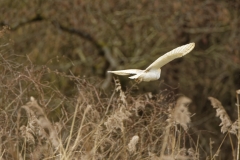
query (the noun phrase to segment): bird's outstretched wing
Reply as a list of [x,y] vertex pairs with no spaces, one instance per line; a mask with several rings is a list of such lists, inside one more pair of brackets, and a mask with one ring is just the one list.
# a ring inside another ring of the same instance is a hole
[[137,69],[128,69],[126,70],[111,71],[108,71],[108,73],[113,73],[119,75],[127,75],[134,74],[138,74],[142,72],[143,72],[143,70]]
[[146,71],[153,69],[156,69],[160,68],[171,61],[177,58],[179,58],[185,55],[191,51],[195,46],[195,43],[191,43],[184,45],[176,48],[167,53],[160,57],[150,65],[146,68]]

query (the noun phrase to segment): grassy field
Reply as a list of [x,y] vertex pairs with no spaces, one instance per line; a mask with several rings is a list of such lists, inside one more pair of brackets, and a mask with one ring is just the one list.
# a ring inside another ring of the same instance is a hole
[[[200,136],[201,128],[197,129],[190,119],[196,114],[189,112],[192,100],[184,95],[176,94],[170,90],[162,90],[155,94],[149,92],[136,95],[133,91],[138,89],[138,84],[134,83],[131,87],[123,91],[119,79],[115,79],[111,85],[112,89],[110,93],[96,87],[99,82],[96,77],[96,80],[80,78],[71,74],[68,75],[64,73],[49,69],[47,66],[35,65],[29,60],[27,56],[19,56],[15,54],[11,54],[11,48],[8,47],[8,43],[2,43],[0,47],[0,68],[1,72],[0,83],[0,104],[1,108],[0,117],[1,128],[0,159],[5,160],[21,160],[30,159],[35,160],[46,159],[52,159],[71,160],[69,159],[96,160],[106,159],[113,160],[145,160],[206,160],[229,159],[239,160],[238,124],[237,120],[231,121],[220,101],[212,97],[208,97],[211,103],[216,110],[216,116],[221,120],[218,129],[222,131],[223,137],[216,146],[211,136]],[[62,79],[68,79],[72,84],[71,93],[68,97],[58,89]],[[236,94],[236,104],[239,112],[239,101],[238,96],[240,92],[239,89]],[[19,63],[14,59],[19,58],[25,59],[25,63]],[[231,147],[226,150],[222,147],[230,144]],[[4,40],[4,30],[0,35]]]

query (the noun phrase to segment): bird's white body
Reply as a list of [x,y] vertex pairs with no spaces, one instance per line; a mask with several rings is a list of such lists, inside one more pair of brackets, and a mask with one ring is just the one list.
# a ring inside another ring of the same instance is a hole
[[151,81],[156,80],[160,78],[161,71],[161,67],[173,60],[177,58],[179,58],[185,55],[191,51],[195,47],[195,43],[190,43],[185,45],[184,45],[172,50],[172,51],[169,52],[160,57],[156,60],[144,70],[135,69],[131,69],[114,71],[108,71],[109,73],[113,73],[119,75],[124,75],[135,74],[132,76],[128,78],[132,79],[135,79],[140,82],[143,81]]
[[151,69],[153,70],[149,70],[147,73],[144,69],[142,72],[142,73],[137,74],[128,78],[132,79],[138,79],[141,83],[141,81],[145,81],[149,82],[150,81],[159,79],[161,74],[161,69]]

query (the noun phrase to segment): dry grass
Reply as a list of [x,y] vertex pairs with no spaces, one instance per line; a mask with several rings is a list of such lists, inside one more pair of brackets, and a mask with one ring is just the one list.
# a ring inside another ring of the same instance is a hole
[[[219,117],[221,121],[220,125],[218,126],[221,126],[221,131],[223,134],[227,132],[227,133],[220,146],[218,148],[215,154],[211,155],[211,159],[215,159],[219,154],[221,147],[225,140],[226,136],[229,136],[231,145],[232,147],[232,155],[234,160],[236,159],[239,160],[239,148],[233,147],[237,145],[233,143],[231,137],[228,133],[235,134],[233,135],[239,136],[238,129],[238,122],[239,120],[236,120],[233,124],[232,122],[230,119],[230,118],[226,111],[222,105],[220,101],[219,101],[215,98],[211,97],[207,98],[210,100],[213,107],[214,108],[216,109],[216,117]],[[239,108],[239,106],[237,103],[237,107]],[[237,144],[239,147],[239,142]],[[239,117],[237,118],[239,119]]]
[[[207,152],[198,144],[202,139],[194,139],[190,124],[192,113],[189,112],[188,108],[191,101],[188,97],[182,96],[177,96],[169,90],[165,90],[161,91],[157,94],[148,93],[135,96],[131,95],[132,91],[128,89],[124,92],[118,79],[114,79],[115,87],[111,96],[96,88],[94,84],[85,79],[51,70],[44,66],[35,66],[28,60],[26,60],[27,65],[19,64],[14,61],[14,57],[9,57],[4,44],[0,49],[0,69],[1,73],[0,82],[0,104],[1,108],[0,117],[0,141],[0,159],[5,160],[20,160],[31,159],[35,160],[44,159],[57,159],[61,160],[72,159],[94,160],[111,159],[128,160],[126,159],[173,160],[186,160],[217,159],[220,153],[221,146],[227,139],[223,139],[222,143],[213,154],[212,150],[201,156],[202,151]],[[232,133],[237,136],[238,121],[232,122],[224,108],[217,99],[210,97],[211,102],[222,122],[220,123],[222,134],[226,133],[225,137]],[[63,78],[71,80],[73,89],[71,96],[66,96],[57,89],[58,82]],[[231,141],[233,158],[238,160],[236,152],[235,142]],[[58,81],[53,81],[51,77],[58,77]],[[211,150],[213,142],[210,140]]]

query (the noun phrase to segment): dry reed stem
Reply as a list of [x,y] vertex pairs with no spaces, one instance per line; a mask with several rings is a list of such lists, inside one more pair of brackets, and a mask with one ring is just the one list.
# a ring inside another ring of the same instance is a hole
[[[20,108],[24,108],[27,113],[28,117],[28,123],[31,130],[25,130],[26,135],[28,135],[27,137],[31,139],[30,136],[31,138],[30,134],[36,134],[42,137],[49,139],[52,145],[56,150],[59,145],[59,142],[57,133],[54,128],[50,121],[48,119],[43,110],[38,104],[36,100],[32,97],[31,97],[29,102],[25,105]],[[23,126],[21,127],[24,132],[24,128]]]
[[107,128],[108,131],[112,132],[116,130],[117,129],[121,129],[122,133],[124,131],[124,127],[123,122],[125,120],[129,120],[129,118],[131,115],[131,114],[127,109],[127,103],[125,93],[122,91],[121,86],[121,85],[118,79],[114,79],[115,81],[116,88],[114,89],[118,92],[119,92],[118,104],[117,108],[114,108],[115,112],[111,115],[110,116],[104,124]]
[[[174,152],[176,143],[176,139],[174,139],[172,143],[168,141],[172,140],[168,137],[172,136],[170,134],[170,128],[176,123],[181,125],[186,132],[188,128],[188,122],[189,124],[191,120],[190,117],[190,113],[188,110],[187,106],[191,103],[191,99],[188,98],[184,96],[182,96],[178,98],[175,105],[174,104],[174,108],[169,107],[168,112],[169,112],[167,121],[168,125],[166,126],[166,130],[164,134],[163,142],[160,156],[162,160],[163,159],[166,159],[166,155],[164,155],[165,150],[167,146],[167,144],[171,144],[174,145],[170,148],[172,148],[172,152]],[[175,155],[175,153],[171,153],[174,155]],[[170,158],[168,155],[167,158]],[[175,138],[175,135],[174,136]]]
[[214,141],[212,141],[211,137],[209,142],[210,154],[210,158],[214,157],[213,156],[213,147]]
[[234,128],[235,130],[238,129],[237,135],[238,139],[237,154],[237,160],[239,160],[240,158],[240,127],[239,129],[240,125],[240,102],[239,101],[240,89],[236,91],[236,94],[237,104],[236,104],[238,112],[238,119],[235,124],[235,121],[234,123],[234,127],[231,128]]
[[164,155],[160,157],[155,156],[157,155],[152,154],[150,155],[151,159],[152,160],[199,160],[199,154],[196,152],[195,151],[193,148],[187,148],[189,149],[183,148],[179,148],[179,150],[171,155]]
[[123,107],[121,108],[114,112],[115,113],[111,115],[104,124],[107,128],[108,131],[112,132],[116,130],[117,129],[121,129],[121,131],[125,130],[122,128],[124,128],[123,123],[124,120],[129,120],[129,118],[131,115],[132,114]]
[[[72,146],[70,150],[69,148],[70,148],[70,145],[72,139],[74,127],[78,111],[82,104],[81,101],[81,97],[78,97],[76,107],[75,105],[75,109],[72,122],[71,124],[70,133],[69,132],[67,143],[65,148],[63,148],[63,156],[61,157],[68,158],[73,154],[71,154],[72,151],[71,150],[72,148]],[[71,152],[70,153],[69,150],[71,151]]]
[[87,107],[85,108],[83,116],[81,121],[80,126],[77,132],[78,133],[76,138],[73,144],[72,145],[70,150],[73,152],[78,146],[78,145],[83,137],[82,138],[81,133],[83,129],[84,125],[83,126],[86,117],[87,111],[88,113],[91,108],[91,105],[87,105]]
[[126,108],[127,104],[126,97],[124,92],[122,90],[121,85],[119,79],[114,79],[115,84],[116,88],[115,87],[116,92],[119,92],[119,97],[120,103],[118,104],[123,104]]
[[35,144],[35,140],[34,135],[35,134],[33,130],[32,131],[32,127],[21,126],[20,128],[21,136],[25,138],[26,138],[27,142],[29,142],[31,144]]

